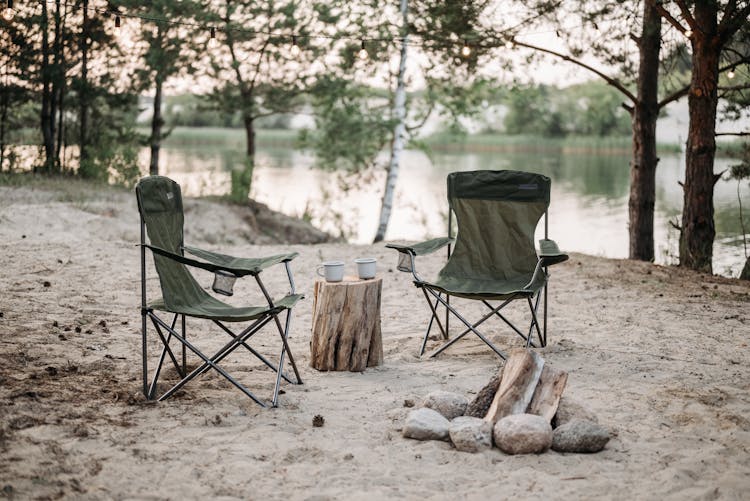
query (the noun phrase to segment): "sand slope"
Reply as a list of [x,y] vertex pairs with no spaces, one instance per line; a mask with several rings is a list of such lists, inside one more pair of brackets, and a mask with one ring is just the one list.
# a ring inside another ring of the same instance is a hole
[[[396,254],[380,245],[359,247],[339,244],[253,246],[223,219],[221,208],[193,211],[187,215],[186,243],[250,257],[293,249],[301,253],[293,265],[298,288],[311,293],[315,265],[326,259],[345,259],[353,273],[354,257],[377,256],[384,281],[382,319],[385,365],[362,373],[319,373],[309,367],[310,297],[296,308],[291,345],[306,384],[284,387],[279,409],[261,409],[215,374],[203,375],[166,403],[146,403],[140,393],[140,341],[138,225],[134,199],[128,194],[103,195],[96,200],[64,199],[53,193],[22,188],[0,190],[0,493],[13,498],[140,499],[501,499],[505,498],[708,499],[746,499],[750,488],[750,287],[747,283],[646,264],[577,255],[552,269],[550,345],[541,351],[547,362],[570,372],[567,394],[586,403],[615,434],[604,452],[592,455],[549,453],[515,458],[495,450],[473,455],[454,451],[448,443],[407,441],[400,434],[407,399],[417,400],[434,388],[475,394],[499,367],[500,360],[474,338],[466,338],[436,360],[420,360],[416,354],[429,311],[407,275],[395,271]],[[266,399],[271,395],[273,374],[239,352],[222,365]],[[228,338],[205,322],[191,321],[191,336],[209,352]],[[504,348],[522,345],[500,323],[490,323],[487,333]],[[249,282],[239,282],[232,304],[258,303]],[[424,275],[437,273],[445,257],[443,253],[418,259]],[[269,287],[279,295],[286,290],[283,267],[268,273]],[[276,350],[277,340],[271,330],[257,336],[256,346]],[[159,284],[151,272],[148,291],[155,296]],[[311,427],[316,413],[326,418],[324,427]],[[209,285],[211,276],[199,272],[201,283]],[[481,310],[467,304],[468,315]]]

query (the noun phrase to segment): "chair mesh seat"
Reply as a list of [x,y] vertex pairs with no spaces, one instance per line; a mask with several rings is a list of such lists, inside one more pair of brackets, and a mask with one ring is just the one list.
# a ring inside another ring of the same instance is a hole
[[273,302],[277,306],[273,310],[266,306],[234,307],[206,294],[201,302],[189,305],[173,305],[169,308],[161,298],[151,301],[148,306],[156,310],[187,315],[194,317],[219,320],[229,322],[238,322],[257,319],[275,311],[279,311],[285,308],[292,308],[303,296],[299,294],[288,295],[281,299]]
[[530,288],[526,288],[532,278],[532,273],[505,280],[468,278],[447,276],[443,275],[433,282],[427,284],[445,293],[455,296],[471,299],[489,299],[498,300],[516,297],[533,296],[544,284],[544,277],[539,275]]

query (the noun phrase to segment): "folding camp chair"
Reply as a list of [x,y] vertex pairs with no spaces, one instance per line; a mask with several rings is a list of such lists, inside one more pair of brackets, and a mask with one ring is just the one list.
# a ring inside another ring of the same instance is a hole
[[[148,399],[154,399],[162,367],[168,357],[182,379],[157,399],[165,400],[195,377],[213,369],[262,407],[266,405],[218,364],[238,348],[243,347],[277,374],[271,403],[276,407],[282,377],[294,385],[302,382],[287,341],[290,325],[292,308],[303,296],[295,293],[295,286],[289,263],[298,253],[283,254],[262,258],[237,258],[186,246],[183,242],[183,210],[180,186],[175,182],[163,176],[149,176],[140,180],[136,187],[136,192],[141,223],[141,261],[143,392]],[[267,303],[262,306],[235,307],[218,300],[203,289],[188,270],[187,265],[215,273],[214,291],[226,295],[232,295],[235,278],[249,275],[254,278]],[[210,320],[232,338],[211,356],[204,354],[186,337],[186,316]],[[272,321],[275,325],[281,340],[281,351],[276,365],[247,343],[250,338]],[[272,299],[259,276],[264,269],[280,263],[284,264],[291,289],[290,293],[277,300]],[[162,297],[147,303],[146,294],[146,248],[153,252],[153,260],[160,282]],[[150,384],[148,380],[147,325],[148,318],[163,345]],[[186,348],[203,360],[202,364],[188,374],[186,366]],[[284,373],[283,367],[286,354],[296,375],[294,382]],[[249,322],[249,326],[238,333],[233,332],[224,323]],[[181,365],[170,345],[172,339],[177,340],[182,348]],[[170,322],[164,320],[157,315],[156,311],[174,314]],[[283,329],[278,315],[286,311],[285,324]],[[175,328],[178,318],[181,324],[179,330]],[[186,252],[197,258],[185,257]],[[146,243],[146,231],[150,244]]]
[[[449,208],[448,237],[434,239],[413,245],[386,245],[399,252],[398,270],[413,273],[415,286],[422,290],[432,314],[420,348],[420,356],[424,354],[428,337],[434,324],[438,326],[445,343],[432,353],[433,358],[470,332],[475,334],[504,360],[506,355],[489,341],[477,328],[489,318],[498,317],[524,339],[527,346],[536,346],[532,339],[535,331],[541,346],[545,346],[547,341],[547,267],[567,260],[568,256],[560,252],[556,243],[548,238],[548,207],[550,199],[550,179],[540,174],[514,171],[472,171],[449,173],[447,180]],[[448,261],[439,273],[437,279],[431,282],[421,278],[415,269],[415,257],[434,252],[444,246],[448,246]],[[521,331],[500,311],[514,300],[526,300],[531,317],[528,332]],[[449,302],[452,296],[479,301],[490,311],[472,324]],[[533,242],[535,229],[543,214],[545,218],[544,239],[540,240],[541,252],[537,255]],[[455,316],[466,328],[451,339],[449,335],[449,313]],[[543,324],[541,330],[537,313],[542,295],[544,299]],[[452,217],[455,212],[458,230],[455,240],[451,237]],[[445,325],[438,314],[441,306],[445,308]],[[490,301],[500,301],[499,305],[493,306]],[[451,254],[451,246],[455,241],[455,249]]]

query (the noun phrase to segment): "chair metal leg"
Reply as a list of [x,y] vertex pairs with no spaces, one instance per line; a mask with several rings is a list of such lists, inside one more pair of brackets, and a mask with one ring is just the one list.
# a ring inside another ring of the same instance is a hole
[[446,301],[445,324],[445,330],[443,333],[443,339],[448,340],[450,336],[449,335],[449,323],[450,317],[449,313],[450,301],[450,295],[446,293]]
[[[280,386],[285,354],[287,352],[288,346],[286,342],[290,331],[291,315],[291,310],[287,310],[287,313],[285,321],[285,328],[283,333],[280,333],[283,341],[283,345],[279,360],[279,369],[277,372],[277,376],[273,394],[272,405],[273,407],[277,407],[278,397]],[[290,351],[290,362],[294,365]],[[301,380],[298,379],[298,384],[301,384]],[[296,373],[296,366],[295,371]]]
[[[509,299],[508,299],[499,307],[495,309],[495,314],[507,325],[513,330],[526,342],[532,347],[536,347],[533,341],[529,341],[528,336],[524,334],[511,322],[503,315],[498,311],[501,309],[516,298],[514,297]],[[482,301],[488,308],[493,309],[493,306],[486,301]]]
[[[467,328],[462,332],[449,341],[443,345],[430,356],[433,357],[439,354],[453,344],[462,338],[469,333],[472,332],[472,328]],[[480,325],[490,318],[497,312],[492,311],[470,326],[476,329]]]
[[[183,386],[204,370],[204,366],[209,366],[218,372],[241,391],[262,407],[266,407],[266,405],[246,388],[217,364],[222,359],[229,354],[232,350],[227,350],[226,346],[219,350],[215,356],[210,358],[205,355],[191,343],[187,339],[183,338],[176,332],[172,332],[172,335],[187,346],[192,352],[203,360],[204,364],[194,370],[164,394],[157,400],[162,401],[170,397]],[[154,315],[151,315],[152,320],[158,323],[164,328],[169,330],[169,326],[160,319]],[[246,330],[244,336],[241,340],[245,340],[257,332],[258,329],[251,331]],[[234,346],[235,348],[239,346],[238,340],[232,340],[229,344]]]
[[[232,341],[228,342],[219,350],[215,353],[216,362],[220,361],[231,353],[236,347],[235,345],[241,345],[246,342],[249,338],[270,322],[271,317],[266,317],[257,320],[237,334],[236,335],[227,329],[227,332],[232,336]],[[199,375],[208,371],[211,367],[206,364],[202,364],[202,370]]]
[[[530,297],[528,297],[527,300],[530,310],[532,317],[532,323],[536,330],[538,338],[542,341],[542,334],[539,325],[536,310],[533,305]],[[531,337],[531,332],[529,335],[529,340]],[[531,341],[527,341],[528,344]],[[537,304],[538,307],[538,301]]]
[[[182,365],[183,371],[182,376],[186,375],[186,366],[187,368],[186,359],[186,349],[184,343],[182,346]],[[186,326],[186,318],[183,313],[181,323],[181,330],[183,337],[187,339]]]
[[289,356],[289,361],[292,366],[295,376],[297,380],[297,384],[303,384],[297,367],[290,349],[286,338],[283,334],[283,329],[276,313],[273,318],[281,335],[282,340],[283,348]]
[[[502,351],[497,348],[482,334],[477,330],[461,315],[442,298],[437,295],[434,291],[430,290],[428,291],[437,299],[467,327],[492,349],[499,356],[504,359],[508,358]],[[448,346],[444,346],[430,356],[433,357],[442,352]]]
[[[278,372],[278,368],[271,362],[265,357],[246,342],[242,342],[241,345],[249,351],[257,358],[267,366],[273,370],[274,372]],[[238,337],[233,332],[219,321],[214,320],[213,322],[217,325],[229,335],[234,338]],[[287,375],[282,373],[282,377],[291,384],[295,384]]]
[[[544,348],[547,344],[547,329],[548,307],[548,282],[545,282],[544,289],[544,300],[543,319],[544,323],[543,330],[543,338],[542,345]],[[545,273],[546,275],[546,268]]]
[[166,355],[168,352],[170,355],[173,363],[179,375],[184,378],[186,374],[184,367],[180,367],[176,362],[169,346],[175,326],[177,318],[177,315],[174,316],[168,336],[165,339],[162,332],[160,330],[158,324],[154,324],[157,333],[164,344],[150,385],[148,389],[147,399],[152,400],[155,394],[157,384]]
[[[433,306],[426,293],[425,292],[425,298],[428,302],[431,308],[432,314],[422,341],[420,349],[419,356],[423,355],[425,350],[426,344],[434,322],[437,319],[436,314],[437,305],[440,303],[436,300]],[[440,326],[441,330],[443,334],[443,338],[446,339],[445,335],[446,333],[442,330],[442,326]]]
[[146,316],[147,314],[145,309],[142,309],[141,313],[142,319],[142,378],[143,390],[144,397],[149,398],[148,372],[147,349],[147,323]]
[[[168,354],[175,368],[180,376],[185,376],[182,373],[182,369],[169,345],[170,338],[165,339],[163,334],[156,323],[154,323],[157,333],[162,341],[163,347],[162,351]],[[173,321],[171,327],[167,326],[169,330],[171,337],[171,333],[174,332],[175,321]],[[150,312],[150,316],[153,322],[154,318],[159,318],[154,314]],[[164,323],[165,326],[168,325]]]
[[[536,324],[533,318],[529,325],[528,334],[526,340],[526,348],[529,348],[529,346],[533,346],[532,339],[532,335],[534,327]],[[537,313],[539,305],[540,302],[541,294],[542,293],[538,292],[534,301],[533,311]],[[540,346],[543,346],[542,339],[541,335],[538,336],[540,342]],[[530,304],[532,299],[529,299]],[[537,330],[538,332],[538,325]]]

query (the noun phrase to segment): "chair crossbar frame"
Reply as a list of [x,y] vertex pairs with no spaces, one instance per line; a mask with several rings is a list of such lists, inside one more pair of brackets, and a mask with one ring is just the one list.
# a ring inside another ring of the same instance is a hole
[[[474,333],[502,359],[507,359],[507,354],[498,348],[477,328],[486,321],[494,316],[498,317],[514,330],[526,343],[526,347],[537,347],[532,340],[532,332],[535,328],[541,346],[547,345],[539,326],[537,312],[540,305],[541,291],[536,293],[533,302],[531,297],[527,295],[527,302],[529,306],[532,318],[530,322],[528,334],[525,334],[499,311],[521,295],[515,295],[505,300],[499,306],[494,306],[486,300],[480,301],[491,310],[475,322],[471,323],[448,302],[448,294],[444,299],[443,294],[423,283],[416,284],[423,292],[431,310],[431,317],[421,343],[419,355],[423,357],[427,341],[433,325],[437,324],[446,341],[437,349],[430,353],[429,357],[434,358],[465,336],[470,333]],[[446,314],[450,313],[467,328],[451,338],[447,336],[439,317],[439,313],[436,307],[438,303],[446,308]],[[430,299],[430,294],[436,300],[434,305]]]

